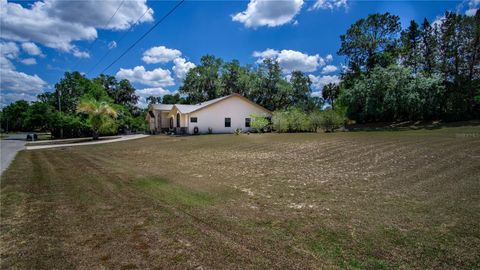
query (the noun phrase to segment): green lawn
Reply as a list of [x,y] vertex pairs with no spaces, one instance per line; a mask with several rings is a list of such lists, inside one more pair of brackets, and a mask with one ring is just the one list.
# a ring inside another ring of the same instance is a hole
[[153,136],[143,139],[101,145],[20,152],[1,180],[1,230],[1,269],[19,268],[36,269],[69,268],[143,268],[264,269],[318,268],[337,269],[480,269],[480,127],[457,127],[430,130],[320,134],[211,135],[184,137]]

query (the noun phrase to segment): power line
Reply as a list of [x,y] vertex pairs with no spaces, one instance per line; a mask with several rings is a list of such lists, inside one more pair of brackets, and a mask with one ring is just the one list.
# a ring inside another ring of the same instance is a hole
[[[126,0],[122,0],[122,1],[113,14],[109,19],[105,25],[108,27],[108,26],[114,17],[118,12],[119,10],[123,5],[125,1]],[[98,38],[96,38],[90,45],[87,49],[86,52],[90,51],[95,43],[97,42]],[[75,70],[81,59],[79,58],[74,66],[73,70]]]
[[[86,74],[88,74],[94,70],[106,57],[110,54],[111,50],[108,50],[101,58],[99,61],[97,61],[95,65],[91,68],[89,70]],[[131,25],[135,25],[139,23],[142,18],[146,15],[151,8],[149,8]],[[130,33],[130,31],[126,31],[116,42],[117,42],[117,45]]]
[[109,65],[104,69],[103,69],[101,73],[103,73],[107,70],[121,58],[127,53],[135,46],[152,31],[162,22],[178,8],[185,0],[182,0],[176,5],[166,14],[156,23],[146,32],[129,47],[118,57]]

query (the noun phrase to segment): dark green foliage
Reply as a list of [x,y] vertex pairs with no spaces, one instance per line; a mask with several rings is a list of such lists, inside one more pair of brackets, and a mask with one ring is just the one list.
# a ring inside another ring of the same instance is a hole
[[420,52],[420,48],[421,32],[417,23],[413,20],[412,20],[409,27],[401,33],[401,55],[404,65],[411,68],[415,74],[419,67],[421,55]]
[[145,112],[141,111],[136,105],[138,98],[135,94],[135,90],[127,80],[117,81],[113,76],[102,75],[90,81],[78,72],[67,72],[61,80],[55,86],[55,91],[42,93],[38,97],[38,101],[30,104],[23,100],[13,103],[2,109],[1,118],[2,129],[9,131],[50,131],[54,137],[79,137],[91,135],[91,124],[88,116],[77,112],[77,108],[81,99],[89,99],[110,104],[118,113],[118,117],[104,134],[114,134],[118,132],[142,131],[146,130]]
[[29,107],[26,114],[25,119],[26,125],[28,128],[28,130],[50,130],[55,125],[54,121],[56,117],[57,112],[54,107],[44,102],[33,102]]
[[[207,55],[202,57],[201,64],[189,71],[183,84],[179,89],[180,93],[186,95],[186,101],[191,104],[197,103],[227,95],[237,93],[245,97],[270,110],[286,109],[291,106],[295,106],[301,108],[302,110],[309,111],[320,108],[323,104],[322,100],[311,96],[311,82],[308,76],[299,71],[293,71],[289,80],[285,79],[285,74],[283,74],[278,62],[271,59],[266,59],[259,65],[257,69],[253,69],[249,66],[241,66],[238,60],[233,60],[225,63],[221,60],[212,56]],[[165,101],[167,96],[163,96],[163,103],[180,103],[176,99]]]
[[438,43],[436,38],[437,34],[437,29],[431,26],[426,17],[422,25],[420,36],[421,36],[420,43],[420,61],[424,72],[430,74],[436,70],[436,61],[435,56],[437,55]]
[[158,96],[159,97],[154,96],[150,96],[146,98],[147,103],[150,105],[154,104],[158,104],[162,103],[162,97]]
[[225,62],[221,68],[220,87],[220,91],[219,96],[223,96],[231,94],[236,93],[240,94],[244,96],[248,96],[250,87],[250,79],[249,74],[250,70],[246,67],[241,66],[238,60],[233,60],[230,62]]
[[189,70],[183,83],[179,90],[180,93],[188,95],[188,102],[193,104],[213,99],[219,96],[220,92],[220,69],[223,61],[219,58],[210,55],[206,55],[201,58],[201,64]]
[[1,125],[3,130],[8,131],[23,131],[28,129],[28,128],[25,122],[26,115],[30,105],[27,101],[19,100],[3,108],[1,116],[2,116],[1,121]]
[[105,92],[101,92],[102,88],[97,84],[94,85],[93,83],[78,72],[66,72],[63,77],[59,83],[55,84],[55,94],[57,99],[55,102],[55,107],[60,108],[59,110],[63,112],[70,113],[74,113],[78,105],[79,100],[83,95],[88,94],[93,97],[98,98],[103,95],[105,95]]
[[332,109],[334,108],[334,103],[338,96],[340,91],[339,86],[335,84],[331,83],[329,83],[323,87],[322,94],[323,99],[331,105]]
[[187,100],[183,97],[179,96],[181,95],[177,93],[173,95],[168,94],[164,95],[162,100],[162,104],[187,104]]
[[133,112],[137,109],[136,107],[139,97],[135,93],[135,88],[131,85],[129,81],[125,79],[117,82],[116,77],[102,74],[92,80],[95,84],[103,86],[103,87],[108,95],[113,101],[116,104],[120,104],[125,106],[131,111],[129,112]]
[[[346,56],[349,63],[350,69],[342,75],[341,92],[341,105],[346,108],[347,116],[360,122],[434,119],[461,120],[479,117],[479,107],[475,100],[475,94],[480,85],[480,12],[470,17],[447,11],[440,24],[432,25],[425,19],[420,28],[414,20],[399,36],[398,17],[387,14],[374,14],[358,21],[348,29],[346,34],[341,36],[342,44],[339,54]],[[391,59],[387,61],[379,61],[379,59]]]
[[369,71],[378,65],[387,66],[395,62],[397,51],[397,37],[401,29],[399,17],[389,13],[381,14],[370,14],[366,19],[360,19],[347,30],[346,34],[340,36],[341,42],[341,47],[338,52],[339,55],[343,55],[347,57],[349,61],[349,66],[351,70],[355,72],[364,71]]
[[370,74],[366,74],[357,79],[353,87],[345,89],[342,95],[342,99],[343,103],[348,104],[347,112],[347,116],[355,120],[362,122],[389,121],[405,120],[430,119],[441,113],[441,97],[443,97],[445,92],[445,87],[441,84],[441,80],[438,76],[418,74],[415,77],[410,69],[396,66],[391,66],[387,68],[378,67],[372,70]]
[[313,109],[310,103],[311,99],[311,85],[312,83],[310,79],[307,75],[300,71],[293,71],[291,75],[290,82],[292,86],[292,92],[290,96],[290,103],[295,105],[295,106],[299,107],[305,111],[308,111]]

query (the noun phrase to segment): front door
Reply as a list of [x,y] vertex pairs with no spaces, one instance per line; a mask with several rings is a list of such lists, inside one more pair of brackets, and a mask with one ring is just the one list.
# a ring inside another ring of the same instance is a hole
[[173,129],[174,125],[174,121],[172,116],[170,119],[170,128]]
[[178,129],[180,126],[180,115],[181,114],[177,113],[176,124]]

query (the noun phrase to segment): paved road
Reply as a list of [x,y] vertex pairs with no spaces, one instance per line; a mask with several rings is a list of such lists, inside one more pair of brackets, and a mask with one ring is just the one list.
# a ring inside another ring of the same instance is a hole
[[3,173],[8,167],[12,161],[15,157],[18,151],[25,149],[25,142],[26,134],[19,133],[17,134],[12,134],[6,139],[0,140],[0,163],[1,173]]

